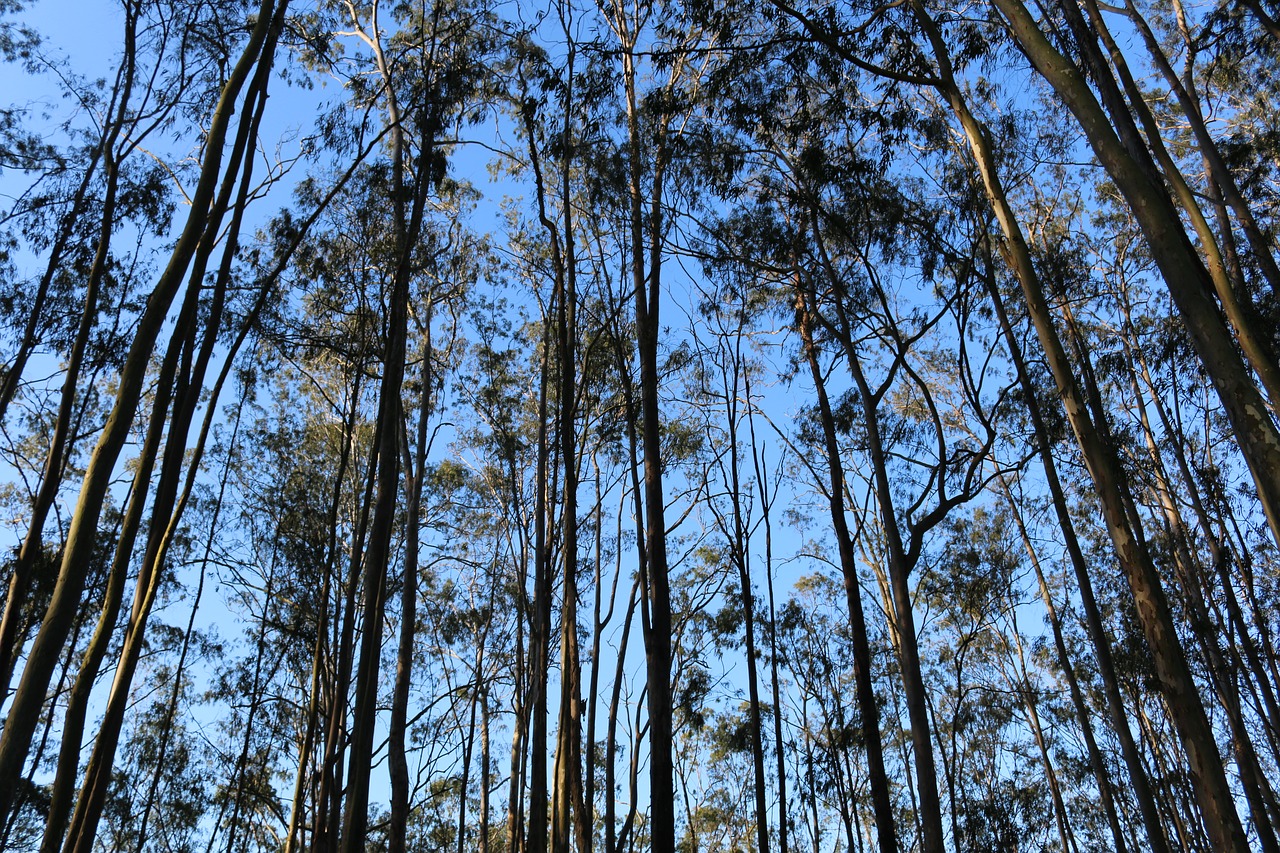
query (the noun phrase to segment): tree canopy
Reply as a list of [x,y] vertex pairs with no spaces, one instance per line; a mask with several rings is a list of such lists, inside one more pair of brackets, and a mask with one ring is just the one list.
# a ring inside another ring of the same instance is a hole
[[40,0],[0,0],[0,56],[10,98],[0,105],[0,587],[0,849],[64,853],[100,850],[530,853],[861,853],[865,851],[1280,851],[1280,22],[1276,0],[857,2],[773,0],[499,3],[481,0],[114,0],[84,14]]

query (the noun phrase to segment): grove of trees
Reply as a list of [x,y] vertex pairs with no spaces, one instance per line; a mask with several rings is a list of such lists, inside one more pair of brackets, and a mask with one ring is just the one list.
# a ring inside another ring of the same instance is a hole
[[0,850],[575,853],[863,853],[867,851],[1280,851],[1280,0],[548,0],[534,4],[485,0],[0,0],[0,417]]

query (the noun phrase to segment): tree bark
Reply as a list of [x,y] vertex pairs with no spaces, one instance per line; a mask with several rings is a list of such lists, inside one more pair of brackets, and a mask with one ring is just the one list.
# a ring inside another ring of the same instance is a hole
[[[1275,541],[1280,544],[1280,436],[1260,393],[1249,376],[1215,302],[1209,274],[1189,240],[1166,192],[1150,179],[1154,167],[1135,158],[1135,153],[1120,140],[1078,69],[1051,45],[1020,0],[991,0],[1007,22],[1008,30],[1037,69],[1076,117],[1098,159],[1124,195],[1143,232],[1149,249],[1164,279],[1186,329],[1235,432],[1236,441],[1249,468]],[[1205,767],[1193,757],[1202,790],[1201,805],[1215,842],[1225,849],[1241,849],[1245,839],[1222,771],[1212,769],[1214,751],[1205,755]],[[1088,56],[1097,46],[1082,38],[1079,45]],[[1068,21],[1080,13],[1067,3]],[[1104,89],[1108,77],[1094,71]],[[1199,755],[1207,745],[1201,743],[1193,750]]]

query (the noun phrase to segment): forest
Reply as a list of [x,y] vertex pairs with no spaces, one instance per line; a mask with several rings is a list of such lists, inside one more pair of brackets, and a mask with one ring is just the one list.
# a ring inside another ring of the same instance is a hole
[[328,853],[833,853],[981,851],[1280,851],[1280,0],[0,0],[0,746],[0,850]]

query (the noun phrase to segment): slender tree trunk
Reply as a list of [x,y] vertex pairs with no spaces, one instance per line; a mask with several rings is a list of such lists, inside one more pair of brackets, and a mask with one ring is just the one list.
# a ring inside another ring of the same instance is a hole
[[463,727],[460,718],[457,722],[466,732],[463,742],[460,765],[461,771],[458,788],[459,797],[455,836],[456,846],[455,853],[463,853],[468,849],[467,816],[469,801],[470,776],[477,732],[476,720],[480,701],[480,681],[479,676],[483,662],[483,646],[478,646],[474,670],[476,676],[469,688],[470,692],[467,724]]
[[[219,333],[244,210],[249,198],[252,169],[248,162],[241,166],[248,139],[256,138],[265,106],[270,62],[260,65],[244,104],[248,132],[241,131],[218,203],[195,254],[188,291],[170,349],[179,352],[179,369],[173,392],[173,406],[161,470],[154,497],[147,545],[137,580],[135,598],[110,695],[66,841],[67,851],[87,851],[93,844],[110,782],[110,775],[149,616],[160,586],[168,551],[191,494],[219,396],[239,348],[263,304],[271,282],[266,282],[239,335],[231,346],[217,381],[194,449],[188,454],[187,439]],[[227,231],[221,264],[215,275],[202,341],[196,348],[198,311],[202,284],[225,210],[234,210]],[[262,52],[272,57],[285,15],[281,8],[273,21]],[[164,424],[164,407],[156,407],[150,428],[158,435]],[[239,183],[234,205],[229,203],[231,191]],[[129,533],[130,548],[118,554],[126,560],[133,540]],[[185,463],[185,487],[179,492]]]
[[748,408],[747,416],[751,443],[753,466],[760,491],[762,522],[765,540],[765,568],[769,615],[769,639],[770,673],[773,706],[772,713],[774,747],[777,764],[778,813],[777,824],[779,853],[789,853],[787,784],[782,721],[781,690],[778,661],[776,609],[775,605],[771,510],[775,497],[769,494],[765,473],[764,448],[759,445],[755,432],[754,407],[749,372],[744,381]]
[[533,621],[530,632],[533,721],[530,748],[530,784],[527,853],[548,853],[547,739],[548,727],[547,686],[549,674],[549,649],[551,625],[551,568],[547,535],[547,492],[549,447],[547,429],[549,371],[548,332],[544,327],[544,343],[539,386],[539,419],[535,481],[535,521]]
[[1018,658],[1017,684],[1006,676],[1011,691],[1017,694],[1022,700],[1044,769],[1051,796],[1060,839],[1064,853],[1078,852],[1068,813],[1063,800],[1060,782],[1052,762],[1037,706],[1037,699],[1027,671],[1026,658],[1022,641],[1016,622],[1016,611],[1011,605],[1010,612],[1012,620],[1011,631]]
[[642,635],[649,630],[647,599],[647,555],[643,505],[643,492],[640,476],[638,416],[630,365],[624,347],[622,335],[615,335],[615,365],[622,389],[622,399],[627,447],[627,469],[630,477],[629,490],[632,505],[638,566],[629,601],[618,653],[609,712],[606,764],[606,853],[614,853],[626,849],[629,830],[637,807],[635,798],[637,758],[633,752],[629,779],[631,796],[630,807],[622,829],[615,839],[616,822],[614,788],[614,775],[617,723],[621,698],[627,645],[637,603],[641,607]]
[[160,449],[163,426],[171,399],[174,379],[182,340],[175,334],[161,364],[147,434],[139,454],[137,465],[108,576],[99,618],[84,654],[67,702],[57,771],[50,792],[50,805],[42,846],[43,853],[52,853],[61,847],[73,806],[90,695],[113,636],[120,610],[134,546],[149,493],[150,478]]
[[650,834],[653,853],[672,853],[675,849],[673,734],[671,683],[672,629],[662,464],[662,442],[657,355],[660,321],[664,174],[668,155],[664,131],[658,131],[646,215],[640,158],[642,146],[633,38],[624,47],[623,58],[628,128],[630,221],[630,266],[635,298],[636,337],[640,368],[640,410],[642,425],[648,588],[650,623],[645,634],[650,741]]
[[[559,362],[558,415],[557,431],[563,475],[560,526],[564,562],[561,620],[561,690],[557,725],[556,774],[553,801],[551,850],[555,853],[568,853],[576,819],[579,853],[590,853],[590,816],[583,814],[581,766],[581,663],[578,642],[578,487],[579,481],[576,422],[577,372],[577,334],[576,239],[570,199],[570,162],[563,163],[563,242],[553,234],[552,253],[558,293],[557,328]],[[569,54],[565,117],[562,141],[567,157],[571,144],[569,124],[574,90],[573,64],[575,55],[572,46]],[[545,209],[541,210],[544,221],[551,228]]]
[[[262,691],[261,686],[273,679],[280,666],[286,650],[282,645],[269,665],[264,664],[268,648],[267,633],[271,623],[269,615],[273,602],[274,566],[264,588],[263,611],[256,642],[257,648],[249,698],[249,705],[243,725],[240,750],[232,777],[228,786],[231,793],[231,814],[227,826],[226,853],[235,853],[238,833],[241,829],[241,817],[246,798],[251,797],[249,769],[254,735],[260,711],[267,700]],[[217,834],[218,827],[216,823],[208,844],[211,850]]]
[[[590,652],[590,670],[587,693],[583,790],[584,818],[579,824],[579,831],[585,830],[593,837],[596,814],[596,772],[597,762],[596,739],[599,701],[598,696],[601,649],[604,629],[612,620],[616,603],[617,586],[621,572],[616,572],[611,588],[608,613],[602,616],[604,539],[602,495],[598,460],[593,460],[595,471],[594,481],[595,491],[592,511],[594,518],[593,540],[594,544],[594,583],[592,625],[592,644]],[[612,797],[612,791],[608,791],[606,797]]]
[[[182,283],[188,265],[199,241],[204,237],[222,161],[222,154],[236,99],[256,66],[269,67],[272,57],[261,52],[277,8],[271,0],[262,0],[257,22],[222,92],[210,124],[205,147],[206,155],[183,232],[144,309],[119,378],[116,400],[88,463],[81,491],[70,523],[59,574],[50,603],[30,651],[0,738],[0,815],[7,815],[12,807],[16,780],[20,778],[50,679],[75,618],[97,537],[97,526],[117,460],[134,419],[150,358],[170,305]],[[288,0],[280,0],[280,12]]]
[[[1034,384],[1026,369],[1021,349],[993,277],[987,276],[985,282],[1024,394],[1025,403],[1036,437],[1036,444],[1054,510],[1076,581],[1086,625],[1102,680],[1110,718],[1127,767],[1132,792],[1138,804],[1151,851],[1166,851],[1168,847],[1163,827],[1137,745],[1132,735],[1119,686],[1111,645],[1094,592],[1087,562],[1077,537],[1064,490],[1053,458],[1050,438],[1039,404]],[[1017,521],[1021,524],[1015,504],[1011,501]],[[1122,843],[1117,843],[1117,851],[1123,850]]]
[[388,757],[391,788],[390,815],[387,837],[389,853],[404,853],[410,807],[410,785],[406,745],[409,694],[412,681],[417,615],[419,530],[428,440],[428,424],[432,407],[431,390],[435,381],[432,370],[433,351],[431,341],[432,304],[428,302],[425,312],[425,334],[421,356],[422,362],[421,392],[412,466],[406,473],[406,513],[405,550],[401,599],[400,632],[388,744]]
[[201,560],[199,578],[173,679],[173,683],[163,721],[161,742],[157,750],[156,764],[141,811],[141,823],[138,829],[134,853],[145,853],[148,837],[148,826],[151,813],[156,807],[156,799],[165,769],[172,729],[182,691],[182,685],[195,624],[203,594],[207,570],[223,506],[244,405],[243,399],[234,421],[218,492]]
[[[1114,801],[1113,786],[1097,741],[1091,720],[1091,713],[1081,689],[1074,665],[1069,656],[1059,617],[1037,553],[1023,521],[1020,509],[1005,478],[1001,476],[1000,483],[1022,542],[1036,575],[1038,587],[1054,639],[1059,666],[1066,679],[1071,697],[1101,801],[1107,820],[1116,853],[1125,853],[1127,846]],[[1145,789],[1145,774],[1139,766],[1140,775]],[[1145,791],[1145,796],[1150,797],[1149,791]],[[1154,801],[1151,805],[1154,814]]]
[[[389,285],[383,372],[379,390],[377,496],[374,503],[362,571],[363,604],[361,622],[363,630],[355,679],[355,695],[340,846],[342,853],[363,852],[368,828],[368,800],[378,709],[378,693],[386,580],[392,557],[392,540],[399,492],[401,431],[403,423],[401,390],[405,373],[410,282],[414,269],[413,250],[421,235],[434,158],[439,105],[432,104],[424,115],[404,116],[396,95],[396,80],[382,48],[378,3],[371,6],[370,34],[366,37],[383,83],[390,140],[392,225],[394,232],[394,265]],[[412,164],[405,132],[409,117],[417,133],[417,151]]]
[[880,397],[870,387],[856,352],[849,352],[846,359],[861,400],[863,426],[866,430],[869,452],[885,543],[903,686],[914,752],[923,848],[928,853],[943,853],[945,846],[940,803],[932,745],[927,693],[921,669],[910,582],[911,562],[897,522],[886,452],[880,430],[878,410]]
[[355,612],[358,589],[358,577],[377,477],[377,460],[380,444],[377,426],[369,450],[365,472],[365,485],[348,555],[348,570],[343,592],[343,609],[340,620],[334,625],[335,635],[332,644],[337,650],[336,670],[333,676],[325,733],[325,750],[320,770],[321,776],[317,797],[312,849],[316,853],[328,853],[339,841],[343,782],[343,759],[346,751],[347,713],[354,653]]
[[827,467],[831,481],[825,486],[833,529],[837,542],[853,645],[855,689],[860,713],[863,745],[866,750],[878,844],[882,850],[897,851],[898,843],[889,778],[884,764],[879,705],[874,692],[870,648],[852,535],[848,527],[844,502],[844,477],[832,410],[828,398],[813,331],[812,309],[802,286],[797,282],[795,297],[797,320],[818,404],[818,412],[822,425]]
[[[515,630],[514,653],[515,660],[513,684],[513,730],[509,774],[507,814],[507,850],[511,853],[524,853],[523,806],[526,791],[525,776],[528,766],[526,744],[528,737],[531,707],[528,698],[532,692],[527,656],[523,653],[525,617],[529,610],[525,593],[528,580],[529,550],[526,524],[517,524],[520,545],[516,556],[522,571],[517,595],[519,604]],[[512,459],[507,473],[512,492],[512,511],[520,516],[519,483]]]
[[[81,206],[94,166],[103,159],[106,182],[102,202],[102,215],[95,253],[86,282],[84,304],[78,329],[69,354],[59,404],[46,461],[32,506],[28,531],[14,562],[0,627],[0,695],[7,695],[11,682],[18,649],[19,630],[30,591],[33,567],[43,551],[43,529],[62,482],[64,460],[68,455],[69,433],[85,350],[97,319],[98,295],[108,265],[111,237],[116,223],[114,214],[119,184],[119,164],[115,147],[129,104],[135,74],[137,14],[131,7],[126,9],[124,62],[117,77],[113,95],[116,100],[113,119],[79,189],[74,208]],[[18,353],[0,388],[0,422],[14,394],[34,343],[35,325],[54,272],[54,262],[61,254],[66,235],[60,232],[53,246],[50,266],[38,288],[32,315]]]
[[[1056,330],[1025,240],[1002,186],[986,132],[969,111],[957,89],[949,87],[944,90],[964,130],[1004,237],[1003,250],[1021,285],[1026,303],[1062,398],[1070,424],[1081,447],[1103,510],[1104,518],[1133,593],[1143,631],[1155,658],[1159,680],[1175,719],[1190,762],[1195,773],[1201,808],[1214,840],[1225,850],[1244,850],[1246,845],[1213,734],[1180,644],[1158,572],[1153,565],[1140,529],[1134,526],[1134,516],[1122,468],[1113,447],[1094,424]],[[1037,50],[1053,51],[1035,28],[1019,0],[993,0],[1012,20],[1020,40],[1038,38]],[[1147,821],[1150,842],[1153,826]]]
[[[324,574],[318,599],[319,607],[316,623],[316,637],[313,651],[309,702],[304,739],[300,751],[288,832],[283,853],[293,853],[295,846],[302,844],[301,829],[306,823],[305,815],[306,783],[320,723],[323,673],[326,647],[331,647],[328,641],[330,599],[337,572],[339,555],[338,536],[339,513],[343,488],[355,441],[355,428],[360,409],[360,395],[364,371],[357,368],[353,373],[350,397],[350,410],[344,421],[342,443],[327,518],[328,539],[325,551]],[[319,795],[315,804],[318,812],[323,800]]]
[[769,853],[768,812],[762,719],[760,704],[754,596],[750,568],[750,535],[748,531],[749,520],[743,510],[739,452],[739,385],[746,370],[742,354],[742,328],[740,324],[733,339],[732,352],[727,356],[731,367],[724,371],[724,395],[729,462],[729,497],[732,510],[731,529],[724,530],[729,542],[731,560],[737,570],[744,621],[744,634],[747,668],[749,737],[753,768],[756,841],[758,853]]
[[606,725],[605,786],[606,790],[604,815],[605,829],[605,853],[616,853],[620,848],[616,817],[615,775],[617,744],[617,727],[621,706],[621,690],[625,674],[624,665],[630,632],[639,596],[642,592],[638,575],[630,591],[617,657],[617,663]]
[[[1200,359],[1215,388],[1255,484],[1274,539],[1280,544],[1280,434],[1245,367],[1215,302],[1207,270],[1190,243],[1165,190],[1152,181],[1152,164],[1135,159],[1134,152],[1121,141],[1078,69],[1050,44],[1021,0],[991,0],[1004,17],[1014,39],[1076,117],[1097,157],[1128,201]],[[1215,843],[1225,849],[1245,849],[1245,840],[1215,748],[1209,751],[1208,730],[1189,718],[1178,724],[1195,769],[1203,813]],[[1091,64],[1106,101],[1118,100],[1118,93],[1106,98],[1114,84],[1099,58]],[[1078,9],[1066,4],[1067,20],[1080,35],[1086,29]],[[1118,104],[1112,109],[1124,135],[1136,135],[1136,129],[1125,133],[1131,120]],[[1099,51],[1090,38],[1077,38],[1088,59]]]

